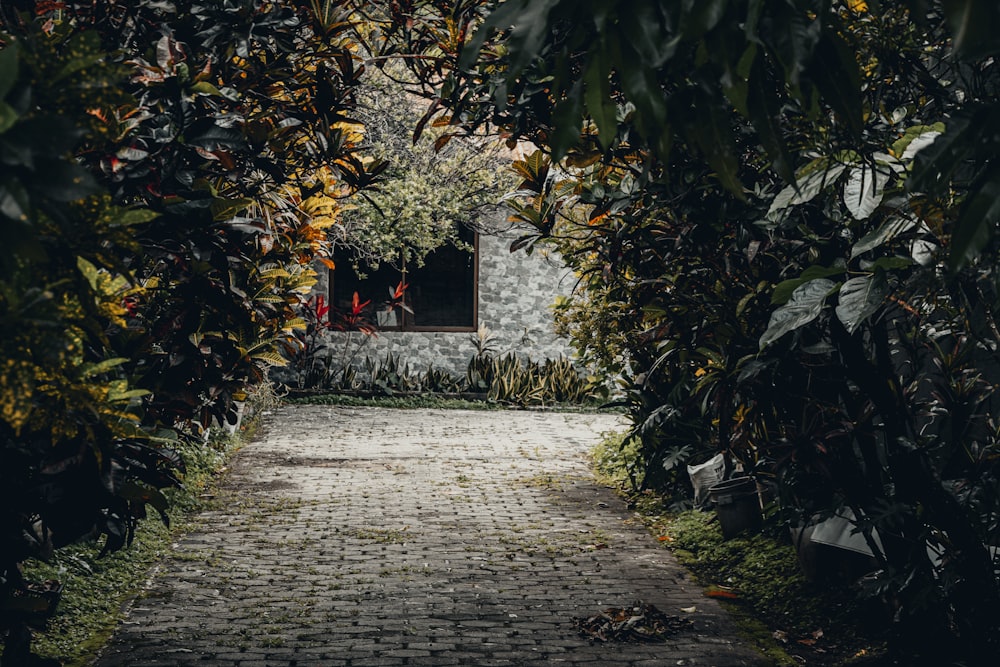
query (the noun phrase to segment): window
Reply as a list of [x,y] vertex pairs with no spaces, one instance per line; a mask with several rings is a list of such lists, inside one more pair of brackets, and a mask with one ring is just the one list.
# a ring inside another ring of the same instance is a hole
[[[449,245],[439,248],[428,255],[423,266],[399,269],[384,265],[375,270],[367,270],[362,267],[363,279],[355,272],[348,257],[339,257],[331,281],[331,304],[340,311],[350,311],[353,295],[356,291],[362,301],[371,300],[371,320],[382,329],[417,331],[475,331],[477,326],[478,272],[478,235],[462,226],[459,233],[459,240],[473,248],[472,252]],[[391,308],[387,303],[401,282],[407,285],[403,300],[409,310],[399,307]]]

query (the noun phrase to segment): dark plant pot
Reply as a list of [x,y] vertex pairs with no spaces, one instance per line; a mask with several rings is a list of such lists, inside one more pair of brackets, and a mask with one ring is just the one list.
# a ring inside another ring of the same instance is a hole
[[0,600],[0,625],[13,625],[19,623],[23,623],[38,629],[44,629],[47,621],[54,613],[61,597],[63,586],[60,582],[53,580],[47,580],[40,583],[28,582],[22,587],[9,591],[9,597]]
[[750,477],[739,477],[717,483],[709,488],[709,496],[715,507],[724,539],[730,539],[742,533],[759,531],[762,525],[762,516],[759,496],[755,482]]

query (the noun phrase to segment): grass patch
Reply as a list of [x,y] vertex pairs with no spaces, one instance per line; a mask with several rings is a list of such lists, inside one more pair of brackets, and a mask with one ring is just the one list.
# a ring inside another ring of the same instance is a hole
[[594,405],[555,404],[547,406],[520,406],[508,403],[494,401],[444,397],[430,394],[391,396],[362,396],[331,393],[325,394],[290,396],[284,398],[285,403],[295,405],[323,405],[353,407],[375,407],[405,409],[456,409],[490,411],[517,409],[537,411],[553,411],[575,413],[587,413],[608,412]]
[[[141,522],[132,545],[118,552],[99,558],[100,544],[85,541],[58,549],[49,563],[30,561],[25,563],[24,570],[27,579],[37,581],[56,579],[64,585],[63,593],[56,611],[44,630],[34,632],[31,651],[41,657],[55,659],[67,667],[81,667],[92,664],[98,651],[104,646],[123,616],[126,603],[140,593],[154,566],[169,552],[172,542],[187,528],[190,515],[205,506],[206,491],[216,482],[216,474],[236,449],[251,438],[257,425],[256,419],[249,418],[241,432],[231,436],[220,433],[204,445],[188,445],[181,448],[187,468],[183,489],[165,490],[171,504],[169,511],[171,527],[164,526],[155,514]],[[273,406],[273,401],[267,396],[262,396],[256,413]]]
[[846,584],[832,586],[815,584],[804,577],[786,529],[771,518],[761,533],[724,540],[715,513],[695,510],[678,511],[670,506],[670,500],[649,491],[635,492],[628,477],[636,474],[632,462],[638,453],[638,443],[623,441],[622,435],[611,435],[592,450],[592,462],[600,480],[624,494],[652,533],[689,569],[709,597],[717,598],[730,610],[744,639],[764,654],[776,665],[848,665],[857,657],[880,653],[881,638],[867,626],[862,604]]
[[507,407],[494,402],[477,401],[455,398],[445,398],[429,395],[366,397],[343,394],[319,394],[302,396],[287,397],[283,400],[290,405],[323,405],[353,407],[381,407],[403,409],[454,409],[477,410],[501,410]]
[[146,520],[137,532],[136,538],[131,547],[99,559],[99,547],[94,544],[75,544],[58,550],[50,563],[31,563],[24,568],[27,578],[34,580],[57,579],[64,585],[64,591],[56,612],[45,629],[34,634],[31,650],[40,656],[55,659],[68,666],[80,666],[90,664],[95,654],[105,643],[121,618],[124,603],[139,591],[151,568],[169,549],[172,532],[157,520]]

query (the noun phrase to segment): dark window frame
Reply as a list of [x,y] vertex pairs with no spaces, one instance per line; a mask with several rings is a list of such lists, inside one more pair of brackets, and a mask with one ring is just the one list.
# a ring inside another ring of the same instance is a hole
[[[480,258],[480,234],[474,230],[469,229],[473,235],[472,242],[472,282],[471,317],[472,321],[470,325],[419,325],[411,323],[413,315],[402,309],[398,309],[402,322],[396,325],[378,325],[376,318],[373,314],[372,320],[377,326],[379,331],[392,332],[418,332],[465,333],[478,331]],[[335,270],[331,270],[329,284],[329,303],[336,303],[335,291],[336,287],[336,275]],[[397,273],[404,283],[408,281],[408,272],[404,264],[404,268]],[[428,255],[428,260],[433,261],[432,256]],[[408,290],[414,286],[408,285]],[[366,298],[372,295],[362,295]]]

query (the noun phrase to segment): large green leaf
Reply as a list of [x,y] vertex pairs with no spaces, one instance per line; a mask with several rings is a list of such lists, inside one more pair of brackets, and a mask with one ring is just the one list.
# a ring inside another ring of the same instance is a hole
[[603,48],[596,48],[591,51],[591,58],[584,76],[585,92],[585,100],[588,113],[597,127],[599,141],[603,149],[609,148],[613,141],[617,130],[617,106],[611,98],[610,69],[606,53]]
[[688,128],[694,141],[710,166],[713,168],[722,185],[740,198],[744,197],[743,186],[739,179],[739,163],[736,156],[737,152],[731,129],[729,115],[712,98],[707,96],[699,96],[697,105],[702,111],[701,116]]
[[933,143],[936,138],[946,130],[944,123],[939,122],[932,125],[918,125],[907,128],[902,137],[895,141],[892,146],[892,153],[903,160],[913,159],[917,153]]
[[18,49],[16,45],[9,45],[0,50],[0,100],[6,97],[16,81],[18,73]]
[[877,311],[884,301],[889,291],[885,275],[882,271],[876,271],[874,274],[852,278],[841,287],[838,297],[838,304],[835,310],[837,316],[849,333],[853,333],[865,320]]
[[216,197],[211,200],[210,210],[215,221],[223,221],[231,219],[254,203],[253,199],[245,198],[228,198]]
[[825,27],[816,48],[809,71],[809,75],[822,95],[824,100],[848,126],[854,135],[860,137],[863,124],[862,120],[863,108],[861,93],[861,76],[854,53],[839,34],[835,26]]
[[975,148],[985,122],[984,111],[980,110],[975,113],[956,115],[950,119],[943,134],[939,136],[928,146],[921,149],[916,155],[913,171],[907,182],[907,188],[912,192],[937,192],[946,187],[958,166]]
[[851,249],[851,259],[876,248],[916,226],[917,222],[914,218],[899,216],[889,218],[878,228],[862,237]]
[[619,43],[613,45],[613,55],[624,92],[630,101],[635,105],[637,112],[636,121],[640,130],[652,144],[655,140],[658,129],[667,124],[667,109],[664,92],[652,70],[643,66],[635,66],[635,62],[641,62],[641,55],[633,49],[629,43]]
[[780,104],[776,92],[778,86],[768,77],[764,53],[758,53],[754,59],[747,82],[747,90],[746,107],[748,118],[753,126],[763,147],[772,161],[773,167],[784,180],[790,183],[795,183],[795,176],[784,138],[785,134],[779,123]]
[[795,289],[789,302],[772,313],[767,329],[760,339],[759,348],[763,349],[784,335],[809,323],[816,319],[822,311],[826,299],[837,287],[837,283],[824,278],[808,281]]
[[697,0],[693,2],[685,3],[686,7],[681,19],[681,29],[687,39],[697,39],[715,27],[723,17],[729,4],[729,0]]
[[189,144],[203,148],[208,151],[224,150],[231,151],[245,150],[247,146],[243,133],[236,129],[222,127],[214,125],[189,140]]
[[464,69],[471,68],[487,36],[493,31],[510,29],[508,46],[511,57],[508,74],[510,78],[516,77],[538,52],[544,40],[548,27],[549,13],[559,4],[560,0],[511,0],[501,4],[491,13],[461,51],[460,67]]
[[150,209],[137,208],[123,211],[115,217],[111,225],[121,227],[142,224],[157,218],[160,214]]
[[959,57],[973,59],[1000,53],[1000,34],[996,31],[1000,23],[1000,5],[994,0],[944,0],[942,4],[949,24],[953,33],[953,50]]
[[888,168],[879,168],[864,164],[850,169],[844,185],[843,196],[844,204],[853,217],[857,220],[863,220],[869,218],[882,201],[885,187],[890,179],[891,173]]
[[847,165],[839,164],[829,165],[829,161],[825,158],[819,158],[797,172],[798,181],[787,186],[776,195],[765,217],[772,221],[777,221],[782,218],[787,209],[809,202],[819,194],[825,188],[834,184],[845,171]]
[[679,42],[676,36],[671,36],[666,26],[662,23],[657,0],[631,0],[627,10],[619,12],[621,36],[630,44],[641,58],[630,66],[657,69],[673,57]]
[[846,265],[842,262],[829,267],[816,265],[808,267],[798,278],[786,280],[776,285],[772,293],[771,300],[772,305],[779,305],[787,303],[796,289],[800,286],[810,281],[820,278],[826,278],[837,275],[840,275],[846,272]]
[[995,167],[979,178],[966,198],[962,208],[952,236],[949,257],[949,263],[952,270],[960,268],[977,255],[993,236],[1000,221],[1000,167]]
[[15,109],[5,102],[0,101],[0,134],[4,133],[12,127],[18,121],[18,115]]
[[582,79],[578,79],[575,84],[568,92],[565,98],[559,101],[553,111],[553,120],[554,128],[550,142],[552,153],[552,159],[557,162],[564,157],[568,150],[579,142],[582,124],[583,106],[583,90]]

